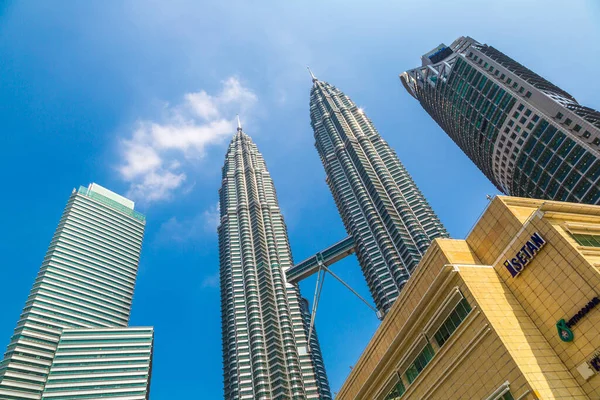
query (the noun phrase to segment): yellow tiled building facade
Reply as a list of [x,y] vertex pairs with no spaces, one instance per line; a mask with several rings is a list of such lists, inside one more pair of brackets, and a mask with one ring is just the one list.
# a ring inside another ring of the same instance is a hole
[[401,399],[600,399],[600,304],[600,233],[600,206],[595,206],[507,197],[496,197],[465,240],[436,239],[424,257],[350,374],[337,396],[337,400],[356,399],[392,400]]

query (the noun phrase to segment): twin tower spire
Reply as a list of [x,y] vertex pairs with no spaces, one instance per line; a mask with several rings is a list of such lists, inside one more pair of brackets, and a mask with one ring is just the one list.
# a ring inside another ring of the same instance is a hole
[[313,73],[309,66],[307,66],[307,68],[311,77],[313,82],[316,82],[318,80],[314,74]]
[[[278,202],[274,185],[263,157],[249,136],[243,134],[239,115],[237,133],[229,145],[222,171],[222,185],[219,191],[220,203],[220,224],[218,228],[220,255],[220,277],[222,304],[222,329],[225,399],[281,398],[332,399],[317,336],[310,326],[311,317],[306,300],[302,298],[298,284],[288,282],[285,273],[294,265],[285,224]],[[373,298],[382,316],[388,311],[416,265],[434,238],[447,236],[445,229],[391,148],[381,137],[365,114],[340,90],[316,78],[308,67],[313,84],[310,94],[310,115],[316,146],[326,173],[326,178],[347,231],[354,241],[356,253]]]

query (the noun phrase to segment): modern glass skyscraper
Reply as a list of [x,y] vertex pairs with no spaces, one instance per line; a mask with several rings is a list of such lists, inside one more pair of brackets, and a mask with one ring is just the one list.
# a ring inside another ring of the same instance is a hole
[[224,163],[220,196],[220,219],[219,233],[223,360],[224,368],[224,394],[226,400],[249,399],[332,399],[315,334],[311,338],[311,346],[307,341],[308,329],[298,286],[286,282],[285,271],[293,265],[286,227],[278,203],[274,186],[264,160],[257,147],[239,126],[229,146]]
[[311,125],[314,131],[315,144],[325,169],[327,181],[347,231],[354,239],[358,259],[376,305],[381,314],[386,314],[415,267],[434,238],[447,236],[446,230],[394,152],[380,135],[362,110],[358,108],[350,98],[334,86],[313,77],[313,84],[310,94],[310,107]]
[[41,400],[91,399],[113,400],[145,400],[149,398],[149,390],[154,330],[150,327],[129,327],[125,328],[63,330]]
[[600,112],[581,105],[569,94],[491,46],[481,44],[469,37],[459,37],[449,48],[443,44],[422,56],[422,66],[399,75],[406,89],[489,179],[503,192],[509,195],[594,204],[600,204]]
[[[0,365],[0,400],[40,399],[63,331],[71,331],[81,328],[105,330],[109,328],[126,327],[128,323],[146,218],[134,210],[134,203],[96,184],[72,192],[59,223],[4,357]],[[88,393],[90,399],[95,398]]]

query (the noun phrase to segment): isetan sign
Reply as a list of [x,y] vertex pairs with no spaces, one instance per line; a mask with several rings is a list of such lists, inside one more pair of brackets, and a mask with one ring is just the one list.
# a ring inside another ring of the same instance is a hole
[[513,258],[505,260],[503,264],[511,274],[513,278],[520,274],[528,263],[536,256],[539,251],[546,243],[539,233],[535,232],[530,238],[514,256]]

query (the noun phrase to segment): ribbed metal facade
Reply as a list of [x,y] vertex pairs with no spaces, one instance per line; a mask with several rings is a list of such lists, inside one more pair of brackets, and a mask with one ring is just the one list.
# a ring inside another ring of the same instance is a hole
[[381,136],[361,109],[347,96],[334,86],[314,78],[310,96],[310,115],[315,137],[315,144],[327,175],[327,181],[347,231],[354,239],[358,259],[375,303],[381,313],[386,314],[433,239],[448,236],[444,227],[394,152]]
[[[316,382],[319,392],[323,395],[318,398],[331,398],[325,367],[317,334],[313,324],[313,331],[310,337],[309,347],[312,361],[310,367],[313,368],[316,375]],[[309,335],[311,316],[311,312],[308,300],[303,297],[300,301],[301,311],[304,323],[305,335]],[[306,362],[304,368],[308,370],[309,365]]]
[[499,190],[509,195],[594,204],[600,204],[600,113],[580,104],[569,94],[491,46],[481,44],[469,37],[461,37],[448,47],[442,45],[421,57],[423,66],[400,74],[401,80],[408,92],[419,101],[421,105]]
[[133,210],[132,202],[93,184],[88,188],[82,187],[71,195],[59,223],[4,357],[0,365],[0,400],[40,399],[63,330],[79,328],[93,328],[126,327],[128,322],[145,224],[145,217]]
[[153,327],[136,327],[134,328],[86,329],[66,330],[62,333],[42,396],[42,400],[74,400],[78,399],[127,400],[149,400],[149,389],[153,343]]
[[275,189],[263,158],[250,138],[239,128],[228,149],[223,169],[222,186],[219,192],[221,220],[218,230],[219,237],[224,381],[224,395],[227,400],[250,399],[332,399],[315,335],[308,346],[307,330],[298,285],[286,283],[285,271],[293,265],[286,227],[277,200]]

